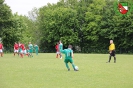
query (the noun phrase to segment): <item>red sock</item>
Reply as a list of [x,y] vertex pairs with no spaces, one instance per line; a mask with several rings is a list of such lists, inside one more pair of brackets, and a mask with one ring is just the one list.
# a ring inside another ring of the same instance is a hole
[[1,53],[1,57],[3,57],[3,53]]
[[23,58],[23,54],[19,54],[21,55],[21,58]]
[[58,58],[58,54],[57,53],[56,58]]

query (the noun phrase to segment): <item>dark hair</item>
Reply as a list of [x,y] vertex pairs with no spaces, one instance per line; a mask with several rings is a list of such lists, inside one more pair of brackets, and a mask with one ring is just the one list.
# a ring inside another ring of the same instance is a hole
[[70,45],[67,47],[72,49],[72,45]]

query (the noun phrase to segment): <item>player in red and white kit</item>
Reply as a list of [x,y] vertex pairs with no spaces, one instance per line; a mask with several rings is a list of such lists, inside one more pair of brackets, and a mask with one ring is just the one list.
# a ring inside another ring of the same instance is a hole
[[55,47],[56,51],[56,57],[57,59],[60,54],[59,49],[59,44],[58,41]]
[[25,51],[25,47],[24,44],[21,44],[20,47],[20,57],[23,58],[23,55]]
[[18,53],[19,47],[19,43],[18,45],[15,41],[14,48],[14,57],[17,52],[18,55],[19,51]]
[[21,50],[22,56],[21,54],[22,58],[24,54],[25,55],[29,56],[29,53],[28,53],[26,48],[24,44],[21,44],[21,46],[22,52]]
[[0,40],[0,52],[2,58],[3,56],[3,45]]

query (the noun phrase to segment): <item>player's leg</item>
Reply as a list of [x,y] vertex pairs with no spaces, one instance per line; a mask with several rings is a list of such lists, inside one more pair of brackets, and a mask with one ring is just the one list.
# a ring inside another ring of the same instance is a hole
[[14,55],[15,57],[15,53],[16,53],[14,49]]
[[114,63],[116,63],[116,56],[114,56]]
[[113,49],[112,54],[113,58],[114,56],[114,63],[116,63],[116,59],[115,52]]
[[17,52],[18,54],[18,50],[14,50],[14,57]]
[[66,66],[68,70],[69,72],[70,70],[69,66],[67,62],[65,62]]
[[23,50],[21,50],[20,53],[20,57],[23,58]]
[[32,57],[33,57],[32,53],[33,51],[31,48],[29,51],[29,56]]
[[0,51],[1,57],[3,57],[3,52],[1,48]]
[[75,69],[75,66],[72,58],[68,60],[71,62],[69,63],[71,63],[74,70],[75,71],[79,71]]
[[38,55],[38,50],[36,50],[36,55]]
[[16,50],[16,52],[19,56],[19,50]]
[[24,50],[24,54],[26,57],[27,52],[28,51]]
[[2,58],[2,52],[0,48],[0,54]]
[[0,49],[0,54],[2,58],[2,53]]
[[109,57],[109,61],[106,63],[110,63],[112,55],[112,53],[110,53]]
[[68,69],[69,72],[70,70],[68,63],[68,59],[65,59],[64,61],[67,69]]
[[28,50],[25,52],[27,52],[26,54],[29,58],[30,55]]
[[30,50],[29,50],[28,54],[29,52],[29,57],[31,57]]
[[31,57],[33,57],[33,50],[31,50]]
[[21,49],[19,47],[18,53],[18,57],[21,53]]
[[56,53],[56,58],[58,58],[59,54],[58,50]]
[[60,52],[60,59],[62,59],[62,54]]

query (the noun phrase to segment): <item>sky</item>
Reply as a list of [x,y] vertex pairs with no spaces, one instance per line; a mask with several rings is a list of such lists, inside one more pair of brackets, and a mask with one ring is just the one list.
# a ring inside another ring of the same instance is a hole
[[50,4],[55,3],[56,3],[60,0],[5,0],[5,2],[9,7],[10,5],[10,9],[11,9],[13,13],[17,13],[16,12],[20,15],[24,15],[28,16],[28,12],[30,11],[35,7],[39,8],[45,5],[47,5],[47,3],[52,3]]

